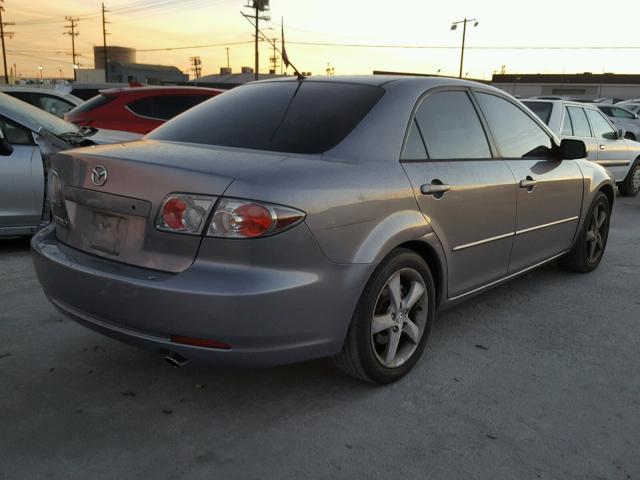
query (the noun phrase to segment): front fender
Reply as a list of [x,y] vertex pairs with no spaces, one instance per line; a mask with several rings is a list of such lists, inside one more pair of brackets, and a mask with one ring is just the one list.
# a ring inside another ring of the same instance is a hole
[[576,232],[576,238],[586,219],[588,211],[596,196],[600,191],[604,191],[607,195],[610,201],[612,208],[615,198],[615,180],[612,174],[603,167],[586,159],[575,162],[583,173],[583,198],[580,216],[579,227]]

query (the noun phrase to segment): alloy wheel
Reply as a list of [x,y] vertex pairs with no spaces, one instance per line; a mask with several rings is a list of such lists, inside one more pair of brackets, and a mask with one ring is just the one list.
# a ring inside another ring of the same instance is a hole
[[384,366],[388,368],[395,368],[400,366],[410,359],[420,342],[427,322],[428,308],[428,297],[425,283],[419,272],[412,268],[403,268],[393,273],[382,288],[378,297],[371,320],[371,343],[377,360]]
[[606,206],[601,203],[598,203],[593,210],[589,222],[588,230],[586,234],[587,254],[588,261],[591,263],[597,262],[604,250],[604,244],[607,232],[607,224],[608,212]]
[[636,193],[640,190],[640,164],[636,165],[632,173],[631,183],[633,192]]

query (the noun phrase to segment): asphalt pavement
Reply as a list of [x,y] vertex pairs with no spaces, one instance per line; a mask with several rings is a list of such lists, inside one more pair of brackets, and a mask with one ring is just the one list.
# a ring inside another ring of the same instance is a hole
[[35,278],[27,240],[0,240],[0,479],[317,479],[640,479],[640,198],[616,200],[608,248],[599,270],[587,275],[566,273],[551,264],[440,315],[422,360],[407,378],[385,388],[364,384],[341,375],[328,359],[266,370],[246,370],[193,366],[172,370],[158,355],[107,339],[62,317],[47,302]]

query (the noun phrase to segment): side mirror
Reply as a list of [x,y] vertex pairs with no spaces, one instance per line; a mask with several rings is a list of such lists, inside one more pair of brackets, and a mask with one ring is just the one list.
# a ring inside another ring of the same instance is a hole
[[616,138],[621,139],[625,138],[626,131],[622,128],[619,128],[617,132],[618,137]]
[[11,144],[4,138],[0,137],[0,156],[8,156],[12,154],[14,149],[13,148]]
[[560,155],[561,159],[566,160],[573,160],[585,158],[587,157],[587,149],[586,145],[583,140],[571,139],[562,139],[560,146]]

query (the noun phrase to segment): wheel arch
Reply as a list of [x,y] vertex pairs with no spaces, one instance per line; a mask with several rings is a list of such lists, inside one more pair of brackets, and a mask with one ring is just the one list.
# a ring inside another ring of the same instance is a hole
[[612,209],[615,198],[615,192],[613,187],[609,184],[605,184],[600,187],[598,191],[604,193],[607,197],[609,201],[610,206]]
[[438,252],[436,247],[429,242],[418,240],[412,240],[399,245],[395,248],[403,248],[413,251],[425,260],[431,272],[436,290],[435,294],[437,306],[441,305],[446,293],[446,261],[442,255]]

